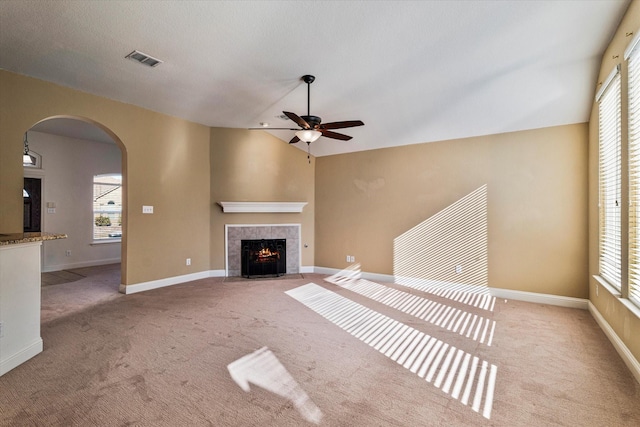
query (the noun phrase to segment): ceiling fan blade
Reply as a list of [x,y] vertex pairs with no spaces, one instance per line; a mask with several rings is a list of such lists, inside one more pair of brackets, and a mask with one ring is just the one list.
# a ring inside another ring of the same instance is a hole
[[293,144],[299,142],[300,140],[297,136],[293,136],[295,137],[293,138],[289,141],[289,144]]
[[257,127],[255,128],[248,128],[248,130],[262,130],[266,131],[273,130],[290,130],[297,131],[301,129],[296,128],[281,128],[263,127]]
[[338,129],[351,127],[362,126],[365,124],[362,121],[358,120],[354,120],[350,121],[346,121],[332,122],[319,125],[321,129]]
[[341,140],[346,141],[352,139],[352,138],[353,137],[335,132],[333,132],[328,130],[320,129],[320,131],[324,137]]
[[294,113],[283,111],[284,114],[289,118],[295,122],[301,127],[304,129],[310,129],[310,125],[303,119]]

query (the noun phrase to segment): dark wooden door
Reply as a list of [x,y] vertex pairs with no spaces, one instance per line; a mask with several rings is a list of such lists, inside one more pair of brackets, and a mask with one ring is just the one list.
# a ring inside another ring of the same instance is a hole
[[25,193],[23,193],[24,205],[24,232],[41,232],[41,179],[37,178],[24,178],[24,187]]

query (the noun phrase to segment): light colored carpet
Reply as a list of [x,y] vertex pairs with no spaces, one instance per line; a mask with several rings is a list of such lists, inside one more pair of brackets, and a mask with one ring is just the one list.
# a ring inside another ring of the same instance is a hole
[[[217,277],[131,295],[118,294],[119,270],[76,281],[43,288],[43,325],[44,352],[0,378],[0,426],[126,426],[290,426],[311,425],[291,396],[302,390],[308,399],[303,405],[321,410],[321,426],[439,426],[472,425],[521,426],[640,426],[640,387],[587,311],[497,299],[492,313],[445,298],[391,284],[388,288],[487,317],[496,324],[492,342],[471,339],[384,302],[323,280],[325,275],[307,274],[297,279],[226,281]],[[331,304],[346,304],[403,325],[416,336],[428,335],[497,367],[489,419],[473,409],[473,395],[468,405],[449,393],[418,375],[356,336],[353,327],[365,317],[339,320],[322,315]],[[230,374],[228,366],[248,355],[266,353],[273,368],[287,392],[276,394],[272,383],[243,390]],[[313,303],[291,297],[311,282],[323,289]]]
[[60,271],[43,273],[41,275],[41,286],[47,286],[56,285],[73,282],[81,279],[86,277],[82,275],[69,270],[64,270]]

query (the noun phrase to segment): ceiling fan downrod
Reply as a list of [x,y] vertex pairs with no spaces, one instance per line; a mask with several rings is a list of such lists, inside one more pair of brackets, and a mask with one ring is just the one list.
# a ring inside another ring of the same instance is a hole
[[310,116],[310,84],[314,82],[315,78],[313,75],[303,75],[302,79],[307,85],[308,92],[307,103],[307,116]]

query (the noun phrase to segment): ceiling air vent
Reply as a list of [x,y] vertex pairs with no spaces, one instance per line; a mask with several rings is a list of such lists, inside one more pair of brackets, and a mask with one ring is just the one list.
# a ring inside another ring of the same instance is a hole
[[139,51],[135,50],[128,54],[125,58],[135,61],[150,67],[154,67],[162,63],[163,61],[152,57]]

